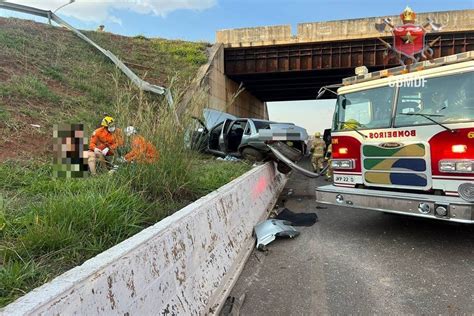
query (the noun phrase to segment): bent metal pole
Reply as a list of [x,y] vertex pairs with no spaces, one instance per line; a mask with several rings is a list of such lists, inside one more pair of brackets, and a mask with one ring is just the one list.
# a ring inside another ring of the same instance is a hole
[[5,9],[33,15],[45,18],[49,21],[53,21],[62,26],[70,30],[80,38],[95,48],[103,54],[119,68],[139,89],[160,95],[164,95],[170,106],[173,106],[173,99],[170,90],[163,87],[151,84],[148,82],[141,79],[116,56],[111,52],[101,47],[78,30],[63,20],[50,10],[44,10],[36,8],[13,3],[7,2],[0,0],[0,9]]

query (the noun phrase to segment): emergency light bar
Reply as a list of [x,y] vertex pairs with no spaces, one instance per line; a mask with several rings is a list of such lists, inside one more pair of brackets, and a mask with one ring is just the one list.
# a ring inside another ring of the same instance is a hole
[[422,70],[427,69],[438,67],[444,65],[453,64],[471,60],[474,60],[474,51],[468,51],[470,52],[461,53],[453,55],[437,58],[432,61],[427,60],[425,61],[415,63],[409,66],[401,66],[388,69],[381,70],[376,72],[366,74],[362,74],[347,78],[343,79],[343,85],[345,86],[357,83],[388,77]]

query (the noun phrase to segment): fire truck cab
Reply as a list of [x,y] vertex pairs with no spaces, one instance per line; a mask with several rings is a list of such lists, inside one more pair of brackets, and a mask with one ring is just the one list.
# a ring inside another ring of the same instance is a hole
[[410,70],[403,66],[371,73],[364,73],[344,80],[337,92],[338,96],[332,130],[332,154],[333,184],[316,188],[316,196],[319,203],[402,214],[465,223],[474,223],[474,51],[412,64]]

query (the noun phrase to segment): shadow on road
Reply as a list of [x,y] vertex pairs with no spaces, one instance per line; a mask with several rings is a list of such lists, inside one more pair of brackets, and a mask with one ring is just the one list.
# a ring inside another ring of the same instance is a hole
[[474,278],[474,226],[470,225],[383,213],[375,211],[329,206],[319,209],[315,199],[314,190],[316,186],[328,184],[324,180],[305,178],[297,174],[293,174],[280,198],[280,207],[284,206],[294,212],[317,212],[320,221],[310,227],[298,227],[302,234],[293,240],[278,240],[268,246],[269,253],[253,252],[231,294],[238,297],[245,293],[246,297],[241,310],[241,315],[315,315],[338,314],[471,314],[474,309],[474,292],[472,282]]

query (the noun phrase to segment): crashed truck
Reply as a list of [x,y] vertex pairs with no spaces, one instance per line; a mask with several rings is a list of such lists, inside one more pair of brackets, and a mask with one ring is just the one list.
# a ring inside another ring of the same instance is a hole
[[[474,51],[412,64],[409,69],[405,66],[369,73],[365,70],[357,75],[343,80],[343,84],[337,90],[337,100],[332,129],[332,154],[333,184],[316,188],[316,202],[361,209],[367,209],[463,223],[474,224]],[[286,161],[293,168],[308,174],[308,170],[303,170],[291,161]]]

